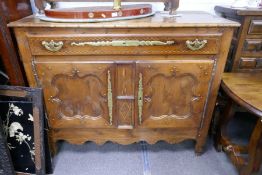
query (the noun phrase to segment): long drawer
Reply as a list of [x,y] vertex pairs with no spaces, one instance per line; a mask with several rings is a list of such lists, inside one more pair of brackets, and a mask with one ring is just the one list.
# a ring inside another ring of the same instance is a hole
[[209,34],[193,35],[195,34],[187,35],[179,35],[163,36],[157,35],[147,36],[136,34],[124,35],[126,36],[114,34],[102,35],[88,34],[90,35],[79,35],[75,36],[71,35],[61,36],[52,36],[44,35],[46,36],[30,35],[28,36],[29,44],[31,51],[32,55],[98,55],[96,54],[103,55],[130,54],[142,55],[163,54],[169,55],[172,54],[217,54],[219,51],[221,39],[221,34]]

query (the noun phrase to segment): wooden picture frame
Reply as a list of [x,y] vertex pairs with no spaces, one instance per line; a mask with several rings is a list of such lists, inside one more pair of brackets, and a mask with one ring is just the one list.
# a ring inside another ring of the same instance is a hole
[[[13,100],[8,100],[13,98],[17,100],[14,100],[14,101],[23,102],[31,102],[32,104],[33,130],[34,138],[33,136],[34,142],[34,156],[35,174],[38,175],[44,175],[46,170],[45,169],[45,158],[44,137],[44,120],[43,105],[42,101],[43,101],[42,89],[40,88],[16,87],[18,86],[7,86],[3,85],[5,86],[0,86],[0,94],[1,100],[3,103],[2,99],[7,98],[8,98],[9,99],[3,102],[8,102]],[[4,155],[0,154],[0,159],[5,158]],[[18,173],[21,174],[28,174],[26,173]],[[20,100],[22,101],[18,100],[17,99],[22,99]]]

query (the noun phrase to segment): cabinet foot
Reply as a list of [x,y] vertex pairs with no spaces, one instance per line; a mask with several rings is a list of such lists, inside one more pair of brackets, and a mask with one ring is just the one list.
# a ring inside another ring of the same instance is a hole
[[57,153],[57,146],[56,141],[54,141],[50,139],[50,144],[49,142],[50,151],[53,158]]
[[50,151],[51,149],[51,155],[54,157],[57,153],[57,147],[56,142],[52,142],[50,146],[51,147]]
[[217,152],[221,152],[222,150],[222,145],[220,144],[216,144],[214,145]]
[[195,149],[195,153],[197,156],[201,156],[203,153],[203,146],[198,146],[200,145],[196,144]]

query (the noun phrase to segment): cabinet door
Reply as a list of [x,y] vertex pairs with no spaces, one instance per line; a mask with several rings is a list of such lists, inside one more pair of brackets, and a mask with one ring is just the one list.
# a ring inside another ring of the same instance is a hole
[[136,82],[137,89],[136,90],[136,123],[138,127],[153,128],[167,128],[171,127],[182,128],[198,128],[204,112],[205,105],[209,90],[214,62],[214,60],[210,59],[196,60],[190,59],[184,60],[160,61],[137,61]]
[[79,61],[75,62],[71,61],[66,62],[58,61],[56,62],[36,61],[35,66],[40,85],[44,90],[44,96],[47,107],[49,122],[52,128],[105,128],[112,127],[114,122],[113,115],[113,99],[114,91],[113,93],[114,77],[114,66],[112,62],[91,62]]

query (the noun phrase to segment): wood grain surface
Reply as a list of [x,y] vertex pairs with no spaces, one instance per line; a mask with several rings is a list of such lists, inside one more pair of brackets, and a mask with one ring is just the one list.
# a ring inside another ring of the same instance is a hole
[[[81,144],[87,141],[92,141],[101,144],[107,141],[111,141],[123,144],[128,144],[142,140],[153,143],[159,140],[164,140],[170,143],[176,143],[188,139],[196,140],[195,152],[202,153],[205,142],[222,75],[234,29],[238,23],[200,12],[181,12],[181,16],[176,18],[157,13],[155,16],[137,20],[131,20],[115,22],[89,23],[53,23],[40,21],[36,18],[30,17],[10,24],[14,29],[30,86],[38,86],[44,88],[44,95],[50,126],[49,136],[54,154],[56,150],[56,141],[65,140],[71,143]],[[117,45],[111,44],[117,41]]]
[[218,17],[204,12],[177,12],[178,17],[174,17],[169,15],[165,13],[158,12],[153,16],[140,19],[129,20],[125,21],[104,22],[98,23],[54,23],[42,21],[38,18],[33,16],[31,16],[8,24],[9,27],[47,27],[72,28],[76,27],[81,28],[87,28],[85,27],[92,28],[148,28],[179,27],[236,27],[240,26],[238,22],[236,22]]
[[[262,159],[262,98],[262,73],[224,73],[222,81],[221,86],[223,90],[228,97],[227,104],[223,113],[221,116],[216,134],[216,147],[218,151],[224,150],[229,156],[233,163],[239,171],[239,175],[249,175],[254,172],[258,172],[261,165]],[[239,105],[248,111],[252,113],[257,117],[256,124],[250,137],[247,145],[240,144],[230,138],[227,132],[229,123],[233,121],[232,119],[235,115],[237,105]],[[247,154],[244,156],[242,155]]]
[[232,94],[231,98],[235,99],[240,103],[246,108],[256,114],[260,116],[262,116],[262,73],[224,73],[223,76],[222,83],[222,87],[230,93],[228,94]]
[[18,85],[22,86],[26,84],[26,80],[22,66],[21,62],[20,62],[17,50],[17,47],[13,37],[12,34],[7,26],[9,22],[17,20],[32,14],[30,2],[29,0],[15,0],[11,1],[5,0],[0,0],[0,54],[0,58],[4,66],[4,70],[7,74],[8,75],[10,84],[14,85]]
[[[232,42],[231,53],[228,58],[227,71],[238,72],[262,72],[262,68],[261,64],[262,60],[262,9],[240,9],[221,6],[216,6],[215,11],[223,17],[229,19],[240,22],[242,26],[237,30],[235,30],[234,38]],[[253,59],[253,61],[250,60]]]

